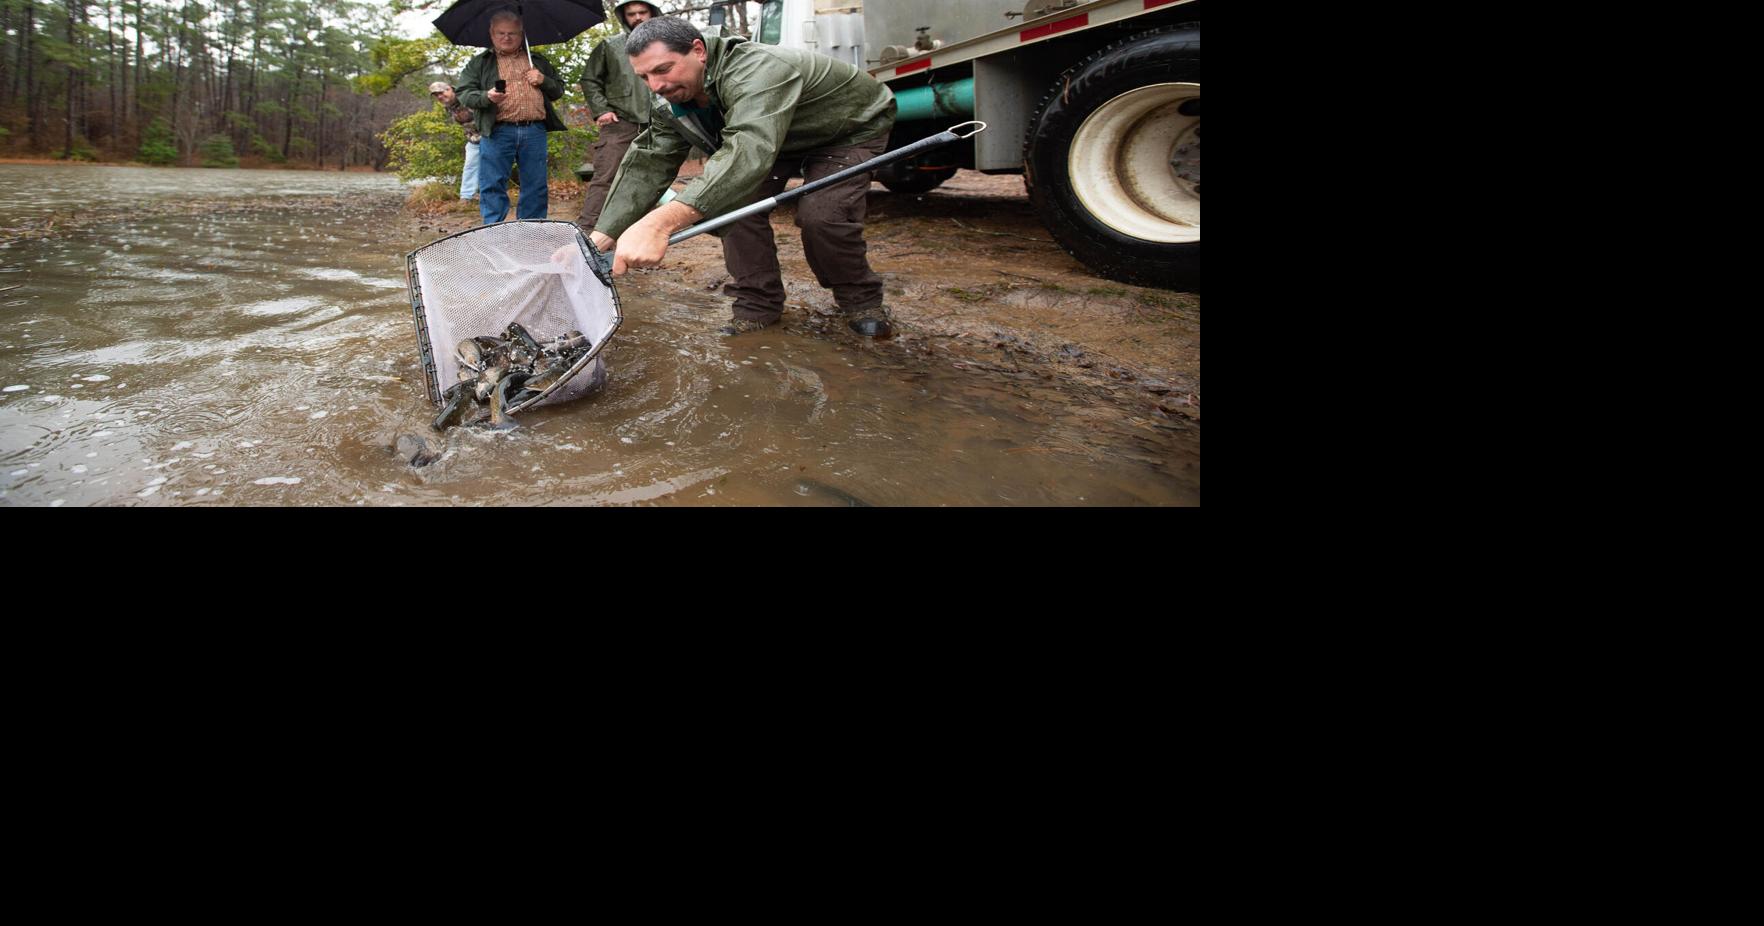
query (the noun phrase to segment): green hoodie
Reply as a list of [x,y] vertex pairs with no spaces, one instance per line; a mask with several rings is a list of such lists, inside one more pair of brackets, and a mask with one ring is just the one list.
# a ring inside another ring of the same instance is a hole
[[745,204],[779,159],[830,146],[849,145],[887,136],[893,125],[896,106],[891,90],[865,72],[833,58],[806,51],[753,43],[740,37],[704,37],[707,50],[705,89],[724,122],[719,134],[691,111],[653,96],[652,121],[625,154],[595,230],[615,238],[646,214],[664,193],[694,146],[711,153],[702,175],[692,181],[676,199],[712,218]]
[[[595,46],[584,69],[580,82],[588,107],[596,117],[610,111],[616,114],[621,121],[642,125],[648,122],[651,94],[643,82],[636,77],[625,54],[625,34],[606,38]],[[633,28],[624,20],[624,8],[642,0],[628,0],[615,7],[614,14],[627,35]],[[656,16],[661,14],[654,4],[644,2]]]

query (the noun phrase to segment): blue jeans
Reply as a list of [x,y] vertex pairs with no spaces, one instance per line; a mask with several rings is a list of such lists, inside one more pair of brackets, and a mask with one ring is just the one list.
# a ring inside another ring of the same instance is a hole
[[479,170],[480,150],[480,144],[468,141],[465,150],[465,158],[460,189],[460,200],[470,200],[477,195]]
[[526,125],[497,124],[480,142],[479,179],[480,212],[485,225],[505,221],[509,211],[508,182],[511,168],[519,163],[521,182],[517,217],[521,219],[545,219],[548,211],[546,128],[541,121]]

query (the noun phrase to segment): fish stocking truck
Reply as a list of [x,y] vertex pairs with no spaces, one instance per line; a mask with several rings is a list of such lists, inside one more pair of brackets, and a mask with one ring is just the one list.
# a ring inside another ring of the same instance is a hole
[[[865,69],[892,89],[899,107],[890,147],[898,148],[964,120],[983,120],[989,130],[879,169],[877,179],[893,192],[920,193],[934,189],[962,167],[991,174],[1021,173],[1034,208],[1054,240],[1103,277],[1144,285],[1198,291],[1200,259],[1200,0],[893,0],[765,0],[753,40],[827,54]],[[729,3],[712,6],[712,27],[722,26]]]

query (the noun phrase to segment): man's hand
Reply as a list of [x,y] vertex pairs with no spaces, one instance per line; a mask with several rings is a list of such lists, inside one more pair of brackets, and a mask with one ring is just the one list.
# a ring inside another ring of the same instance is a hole
[[499,106],[507,97],[507,93],[492,89],[486,93],[486,97],[494,104]]
[[678,201],[673,201],[652,211],[624,232],[618,239],[614,252],[613,276],[623,275],[628,269],[658,266],[668,249],[668,238],[672,233],[688,227],[704,217],[699,211]]
[[591,231],[589,237],[591,242],[598,251],[605,252],[613,248],[615,244],[615,240],[608,235],[595,231]]
[[544,75],[536,68],[531,68],[523,75],[523,79],[532,87],[538,87],[544,82]]
[[651,220],[656,214],[652,213],[629,228],[618,240],[614,252],[613,276],[623,276],[628,269],[658,266],[667,251],[670,232]]
[[606,112],[597,117],[596,121],[598,125],[605,126],[620,121],[615,113],[611,112]]

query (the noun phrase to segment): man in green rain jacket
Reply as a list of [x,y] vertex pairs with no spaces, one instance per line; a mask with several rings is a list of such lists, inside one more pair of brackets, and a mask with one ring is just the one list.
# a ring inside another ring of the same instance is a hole
[[[616,244],[613,272],[658,265],[671,233],[779,193],[800,169],[808,183],[884,153],[896,108],[890,90],[850,64],[809,52],[757,44],[735,37],[705,37],[683,20],[663,17],[644,22],[627,37],[626,49],[636,75],[658,96],[650,124],[626,154],[591,237],[602,251]],[[868,264],[862,232],[869,179],[866,174],[799,199],[795,214],[808,262],[819,283],[830,290],[852,329],[865,336],[887,338],[893,333],[883,302],[883,283]],[[721,231],[734,319],[722,332],[733,336],[778,322],[784,307],[785,294],[769,219],[763,214],[741,220]],[[694,146],[711,153],[703,172],[672,201],[652,210]]]

